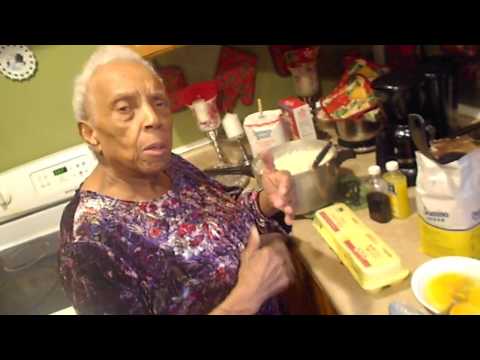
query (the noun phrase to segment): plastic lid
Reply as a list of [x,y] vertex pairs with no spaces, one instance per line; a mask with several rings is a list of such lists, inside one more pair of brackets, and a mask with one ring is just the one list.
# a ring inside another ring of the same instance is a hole
[[397,161],[390,161],[386,163],[386,170],[390,172],[395,171],[397,171],[399,169],[399,165]]
[[381,168],[377,165],[373,165],[369,167],[368,170],[369,175],[374,176],[380,175],[381,173]]

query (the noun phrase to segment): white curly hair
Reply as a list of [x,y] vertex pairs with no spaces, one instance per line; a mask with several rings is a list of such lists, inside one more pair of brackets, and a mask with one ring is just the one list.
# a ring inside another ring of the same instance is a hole
[[72,102],[74,114],[76,121],[87,120],[88,116],[86,107],[87,103],[87,90],[89,81],[99,66],[118,60],[127,60],[139,63],[143,65],[151,71],[162,80],[149,62],[143,59],[141,56],[131,49],[124,46],[114,45],[107,45],[105,46],[100,46],[90,57],[85,64],[81,73],[74,79],[73,100]]

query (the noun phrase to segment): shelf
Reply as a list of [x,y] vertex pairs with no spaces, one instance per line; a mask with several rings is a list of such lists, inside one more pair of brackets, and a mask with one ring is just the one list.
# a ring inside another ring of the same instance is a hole
[[172,51],[178,47],[182,46],[180,45],[127,45],[127,46],[135,51],[143,57],[146,58],[151,58],[158,55]]

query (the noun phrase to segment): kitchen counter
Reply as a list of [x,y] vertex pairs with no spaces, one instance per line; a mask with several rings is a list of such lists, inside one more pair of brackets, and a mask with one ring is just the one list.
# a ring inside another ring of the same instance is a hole
[[[391,302],[398,301],[421,309],[410,288],[410,277],[397,284],[374,293],[368,293],[359,286],[350,273],[341,263],[327,244],[314,228],[311,220],[297,220],[294,224],[293,235],[297,243],[299,253],[312,277],[328,296],[337,313],[342,314],[388,314],[388,306]],[[397,252],[403,263],[412,273],[419,266],[432,258],[420,252],[420,236],[415,204],[415,188],[409,188],[409,194],[411,207],[414,212],[409,218],[400,220],[395,219],[387,224],[380,224],[370,219],[367,208],[356,211],[357,216]],[[357,176],[365,176],[368,166],[374,164],[375,160],[374,154],[359,155],[356,159],[345,162],[343,166],[354,171]]]
[[[368,293],[359,286],[350,273],[341,263],[314,228],[311,220],[302,219],[295,221],[292,234],[296,242],[299,256],[302,262],[316,284],[329,299],[337,314],[388,314],[388,306],[391,302],[398,301],[421,309],[410,288],[410,277],[397,284],[374,293]],[[414,212],[409,218],[401,220],[393,220],[387,224],[381,224],[369,219],[368,208],[356,211],[357,216],[397,252],[403,263],[412,273],[419,266],[431,258],[419,252],[420,244],[418,218],[415,212],[415,189],[410,187],[409,192],[411,205]],[[356,176],[362,177],[367,175],[368,166],[375,163],[375,157],[374,153],[358,155],[356,159],[345,161],[341,168],[349,169],[354,172]],[[207,146],[183,155],[187,159],[203,169],[213,164],[209,161],[216,159],[211,155],[211,146]]]

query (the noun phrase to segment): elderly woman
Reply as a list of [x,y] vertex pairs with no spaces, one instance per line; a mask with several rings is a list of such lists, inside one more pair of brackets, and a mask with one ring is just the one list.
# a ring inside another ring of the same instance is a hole
[[[285,245],[285,223],[292,223],[294,198],[289,174],[276,171],[270,161],[263,176],[264,190],[241,194],[226,188],[180,157],[171,153],[172,139],[172,120],[164,85],[150,65],[127,47],[107,46],[99,49],[91,56],[75,83],[73,105],[81,136],[98,158],[99,164],[82,185],[65,210],[61,222],[61,247],[59,253],[59,269],[65,290],[78,314],[277,314],[283,312],[278,296],[293,280],[294,270]],[[276,221],[271,217],[281,214],[281,221]]]

